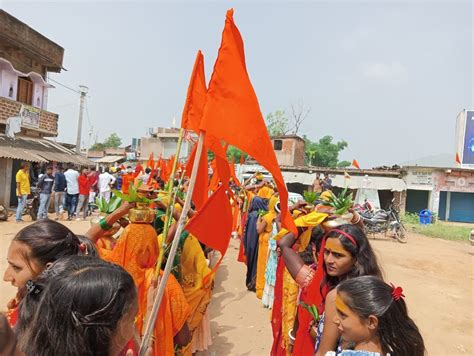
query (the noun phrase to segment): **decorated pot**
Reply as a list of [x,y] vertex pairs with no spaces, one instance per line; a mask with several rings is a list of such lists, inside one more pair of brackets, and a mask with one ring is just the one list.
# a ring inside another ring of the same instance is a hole
[[145,203],[136,203],[136,207],[129,210],[128,217],[131,223],[153,223],[155,219],[155,215],[156,213],[154,209],[149,208],[147,204]]
[[353,217],[353,213],[348,212],[348,213],[339,216],[334,219],[328,220],[324,222],[323,223],[324,228],[329,229],[333,229],[346,224],[351,224],[351,221]]

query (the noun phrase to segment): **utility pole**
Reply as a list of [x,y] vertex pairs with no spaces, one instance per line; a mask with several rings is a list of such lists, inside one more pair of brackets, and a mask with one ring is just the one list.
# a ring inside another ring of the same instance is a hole
[[86,95],[88,91],[88,87],[81,85],[79,86],[80,98],[80,108],[79,112],[78,125],[76,141],[76,153],[80,153],[81,151],[81,143],[82,127],[83,115],[85,100]]

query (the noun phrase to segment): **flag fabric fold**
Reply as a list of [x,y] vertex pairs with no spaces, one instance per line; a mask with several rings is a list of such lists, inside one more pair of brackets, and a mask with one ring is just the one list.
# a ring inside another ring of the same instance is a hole
[[221,44],[207,93],[207,98],[200,127],[208,135],[219,138],[249,154],[270,172],[278,188],[280,199],[282,226],[296,233],[296,228],[288,210],[288,193],[271,142],[259,105],[258,100],[247,73],[243,43],[240,33],[233,20],[233,10],[228,10],[226,17],[225,26],[223,31]]

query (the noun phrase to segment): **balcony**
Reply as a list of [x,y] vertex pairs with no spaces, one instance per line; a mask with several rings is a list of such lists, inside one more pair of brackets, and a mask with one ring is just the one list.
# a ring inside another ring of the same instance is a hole
[[56,137],[58,134],[58,114],[53,113],[43,110],[12,100],[0,96],[0,125],[4,125],[7,124],[7,119],[13,117],[21,117],[21,127],[22,133],[29,136],[46,137]]

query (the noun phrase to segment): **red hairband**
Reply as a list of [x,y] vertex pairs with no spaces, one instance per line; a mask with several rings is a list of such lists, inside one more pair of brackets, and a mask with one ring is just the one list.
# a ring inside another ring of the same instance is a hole
[[354,237],[353,237],[347,233],[341,230],[337,229],[332,229],[327,233],[329,234],[331,232],[335,232],[344,236],[356,247],[357,247],[357,243]]
[[405,297],[403,293],[403,289],[399,286],[400,287],[396,287],[391,283],[390,283],[392,290],[391,294],[394,301],[396,301],[400,300],[400,299]]

